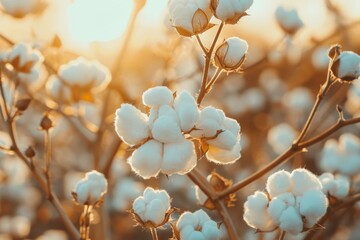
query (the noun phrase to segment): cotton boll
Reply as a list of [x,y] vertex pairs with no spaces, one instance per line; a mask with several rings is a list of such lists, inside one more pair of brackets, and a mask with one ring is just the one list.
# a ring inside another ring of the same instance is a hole
[[328,194],[338,199],[342,199],[346,197],[348,195],[350,187],[349,179],[347,178],[342,176],[338,176],[334,177],[334,175],[330,173],[324,173],[318,177],[323,186],[322,190],[324,194]]
[[303,23],[301,19],[300,19],[296,10],[294,9],[285,9],[284,7],[280,6],[276,9],[276,10],[275,14],[277,22],[283,30],[289,34],[295,34],[302,26],[303,28]]
[[116,110],[115,117],[115,130],[120,138],[129,145],[135,145],[139,144],[148,138],[149,134],[148,117],[139,110],[130,104],[122,104],[120,108]]
[[331,68],[331,69],[335,76],[339,78],[344,81],[352,81],[359,78],[360,76],[360,56],[357,54],[353,52],[349,51],[343,51],[337,58]]
[[169,88],[162,86],[156,86],[158,87],[151,88],[145,91],[142,96],[142,100],[144,105],[151,107],[155,107],[163,105],[171,105],[173,101],[173,94]]
[[302,219],[300,215],[296,209],[294,207],[290,206],[282,212],[282,214],[280,218],[280,225],[279,225],[282,230],[292,234],[299,234],[303,229],[303,224]]
[[214,139],[208,140],[207,143],[216,147],[219,148],[226,150],[231,150],[235,145],[237,141],[237,136],[232,133],[232,132],[228,130],[224,130]]
[[133,171],[145,179],[152,177],[156,177],[160,170],[162,162],[162,158],[163,144],[155,140],[149,140],[144,144],[134,151],[128,161]]
[[155,190],[151,187],[147,187],[144,192],[143,196],[138,197],[133,204],[133,212],[145,223],[149,222],[155,227],[161,226],[164,222],[167,213],[170,209],[170,198],[166,191],[162,190]]
[[291,176],[292,184],[292,192],[295,196],[300,195],[309,190],[321,190],[322,186],[319,180],[314,174],[307,170],[303,168],[300,168],[293,171],[292,172],[290,178]]
[[172,25],[175,27],[179,34],[184,36],[189,37],[193,35],[201,33],[207,30],[209,22],[212,16],[212,13],[210,9],[210,5],[208,0],[191,0],[187,1],[179,0],[170,0],[168,4],[169,15]]
[[81,204],[94,204],[98,201],[104,196],[107,191],[107,186],[108,184],[106,179],[104,175],[94,170],[86,173],[85,177],[78,182],[75,189],[77,203],[78,202]]
[[233,163],[241,157],[241,150],[240,137],[239,137],[235,145],[231,150],[227,150],[221,149],[215,146],[209,145],[209,148],[207,152],[206,151],[206,156],[208,160],[218,164],[229,164]]
[[217,226],[216,222],[212,221],[208,215],[201,209],[193,213],[189,212],[183,213],[179,218],[178,222],[177,222],[176,226],[180,233],[180,238],[183,240],[191,240],[189,239],[196,240],[200,239],[209,240],[217,240],[219,237],[219,230]]
[[192,170],[196,165],[197,162],[195,150],[193,143],[191,141],[183,139],[181,142],[175,143],[170,143],[164,144],[163,159],[161,168],[161,172],[162,172],[168,175],[171,175],[175,173],[181,174],[185,174]]
[[323,191],[315,190],[310,190],[306,192],[301,196],[296,197],[296,201],[299,206],[299,210],[301,215],[305,217],[307,219],[306,226],[308,228],[312,227],[314,223],[315,223],[323,216],[324,216],[327,210],[328,205],[328,201],[326,197],[322,192]]
[[333,172],[339,169],[339,163],[337,153],[337,144],[336,140],[332,139],[330,139],[326,141],[321,153],[321,158],[320,165],[322,169],[328,171]]
[[267,206],[269,202],[269,200],[264,192],[256,191],[253,195],[249,196],[248,196],[247,200],[244,205],[244,219],[247,224],[252,227],[263,231],[270,231],[275,230],[276,226],[272,219],[267,211]]
[[236,24],[240,19],[242,17],[247,15],[246,11],[248,10],[253,3],[253,0],[211,0],[211,7],[216,17],[217,18],[229,24]]
[[178,94],[177,95],[174,101],[174,108],[179,117],[180,125],[182,131],[187,132],[191,130],[195,125],[199,117],[199,110],[196,102],[193,96],[191,96],[189,92],[185,91],[184,91]]
[[273,148],[275,152],[279,154],[283,152],[289,147],[290,147],[293,141],[295,140],[296,134],[295,130],[289,125],[286,123],[282,123],[273,127],[269,130],[267,138],[268,142]]
[[191,132],[191,135],[197,138],[209,137],[213,137],[217,135],[217,131],[221,129],[221,126],[225,119],[225,115],[224,112],[213,107],[209,106],[201,110],[199,119],[197,123],[196,124],[196,128],[200,130],[195,130]]
[[246,54],[248,49],[248,45],[246,41],[241,39],[237,37],[233,37],[228,39],[216,49],[215,54],[215,65],[218,67],[227,71],[237,71],[242,65],[244,63]]
[[291,190],[292,184],[290,173],[286,171],[282,170],[271,175],[268,179],[266,184],[266,188],[271,198],[273,198],[283,193],[287,192]]

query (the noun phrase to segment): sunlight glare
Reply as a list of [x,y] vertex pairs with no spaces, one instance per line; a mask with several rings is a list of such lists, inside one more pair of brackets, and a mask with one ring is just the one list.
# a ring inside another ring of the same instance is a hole
[[70,28],[70,33],[77,41],[82,42],[105,41],[111,41],[121,36],[125,30],[130,17],[133,6],[133,0],[76,0],[68,7],[68,24]]

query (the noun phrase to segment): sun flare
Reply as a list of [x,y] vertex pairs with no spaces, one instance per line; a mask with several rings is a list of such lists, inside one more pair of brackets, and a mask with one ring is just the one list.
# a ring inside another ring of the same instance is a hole
[[121,36],[125,30],[130,17],[133,5],[131,0],[75,0],[69,7],[67,12],[71,35],[79,42],[108,41],[115,39]]

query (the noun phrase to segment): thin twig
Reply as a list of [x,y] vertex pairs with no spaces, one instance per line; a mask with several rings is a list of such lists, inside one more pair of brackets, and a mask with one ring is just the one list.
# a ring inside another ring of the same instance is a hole
[[151,234],[152,236],[152,240],[158,240],[158,236],[157,233],[156,228],[150,228]]
[[279,235],[279,240],[284,240],[286,235],[286,231],[283,231],[282,229],[280,236]]
[[222,220],[226,227],[230,240],[236,240],[240,239],[236,230],[236,228],[229,214],[228,210],[223,201],[219,200],[218,201],[214,201],[215,206],[218,213],[221,216]]

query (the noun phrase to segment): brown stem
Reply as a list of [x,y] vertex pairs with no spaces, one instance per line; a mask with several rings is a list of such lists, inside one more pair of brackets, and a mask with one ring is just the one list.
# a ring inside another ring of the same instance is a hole
[[205,55],[209,54],[208,53],[208,51],[204,45],[200,37],[198,36],[200,35],[195,35],[196,37],[196,41],[197,39],[198,44],[202,50]]
[[215,191],[206,179],[206,178],[202,176],[200,172],[195,168],[192,171],[187,174],[187,175],[192,182],[199,187],[201,191],[205,193],[210,199],[213,199],[216,195]]
[[203,71],[202,81],[199,94],[197,100],[198,105],[200,105],[202,101],[206,94],[206,89],[208,77],[208,74],[211,62],[212,54],[214,50],[216,43],[220,35],[222,29],[224,25],[224,22],[222,22],[219,27],[217,32],[214,38],[211,46],[209,50],[205,56],[205,62],[204,66]]
[[217,68],[215,73],[212,78],[208,83],[206,86],[206,93],[209,93],[211,90],[213,86],[221,74],[223,70],[219,68]]
[[52,189],[51,187],[50,172],[50,168],[51,150],[51,141],[50,137],[49,132],[48,130],[45,130],[45,167],[44,172],[47,183],[47,194],[48,198],[51,198],[51,193]]
[[280,236],[279,235],[279,240],[284,240],[286,235],[286,231],[283,231],[282,229]]
[[158,236],[157,233],[156,228],[150,228],[151,234],[152,236],[152,240],[158,240]]
[[228,212],[228,210],[223,201],[219,200],[218,201],[214,201],[214,203],[216,207],[216,209],[226,227],[230,240],[236,240],[240,239],[237,233],[236,228]]

